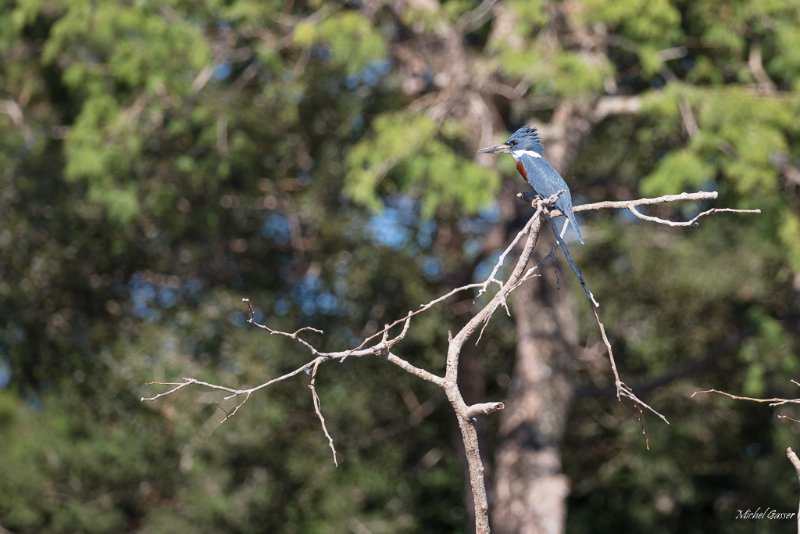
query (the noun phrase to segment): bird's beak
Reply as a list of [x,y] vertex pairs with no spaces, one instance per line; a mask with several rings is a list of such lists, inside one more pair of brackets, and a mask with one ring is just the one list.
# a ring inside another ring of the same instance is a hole
[[510,146],[506,143],[502,143],[497,145],[486,147],[479,149],[480,153],[510,153]]

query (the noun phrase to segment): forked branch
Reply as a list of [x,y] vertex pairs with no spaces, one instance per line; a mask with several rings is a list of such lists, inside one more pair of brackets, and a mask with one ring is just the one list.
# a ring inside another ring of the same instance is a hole
[[[488,507],[482,463],[479,450],[475,418],[503,410],[502,402],[484,402],[467,405],[458,386],[459,361],[465,342],[478,332],[478,337],[499,307],[508,310],[507,299],[510,294],[536,275],[538,265],[527,267],[538,240],[544,217],[559,215],[558,210],[550,209],[558,197],[557,193],[548,199],[538,199],[533,202],[535,211],[525,226],[500,255],[490,274],[483,282],[464,285],[426,303],[366,338],[355,348],[334,352],[324,352],[302,336],[308,333],[323,335],[322,331],[307,326],[290,333],[276,330],[256,321],[253,307],[249,299],[243,299],[248,311],[248,322],[270,334],[289,338],[306,350],[313,358],[293,370],[252,387],[228,387],[193,378],[184,378],[175,382],[152,382],[148,384],[168,386],[167,390],[149,397],[142,397],[141,401],[153,401],[178,392],[189,386],[197,386],[222,392],[225,400],[237,399],[238,403],[222,421],[229,419],[258,391],[305,373],[309,375],[313,407],[332,453],[334,462],[338,465],[336,449],[322,412],[320,400],[316,387],[318,368],[327,361],[358,357],[377,357],[388,361],[406,372],[432,384],[443,390],[458,420],[466,453],[475,509],[476,533],[489,533]],[[475,290],[476,299],[493,287],[498,289],[455,336],[449,334],[444,377],[414,365],[395,351],[395,347],[405,339],[413,318],[459,293]],[[644,220],[672,226],[692,226],[702,217],[721,212],[758,213],[758,210],[711,209],[685,222],[675,222],[643,215],[636,210],[637,206],[657,204],[667,202],[716,198],[716,193],[683,193],[661,197],[620,202],[604,202],[574,207],[576,211],[625,208]],[[601,336],[606,347],[619,399],[627,398],[640,409],[647,409],[666,422],[666,418],[641,400],[621,379],[614,359],[612,347],[596,309],[598,304],[588,295]],[[524,237],[524,244],[508,277],[504,279],[501,274],[505,262]]]

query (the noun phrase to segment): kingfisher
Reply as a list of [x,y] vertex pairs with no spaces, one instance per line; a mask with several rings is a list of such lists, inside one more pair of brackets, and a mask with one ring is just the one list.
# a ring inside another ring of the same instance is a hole
[[[543,146],[537,129],[526,125],[517,130],[504,143],[479,149],[480,153],[510,153],[516,162],[516,167],[519,172],[537,194],[545,199],[563,190],[555,203],[556,207],[565,215],[576,231],[579,241],[584,244],[583,238],[573,212],[571,194],[565,181],[555,168],[543,157]],[[528,193],[521,196],[531,201],[533,196]]]

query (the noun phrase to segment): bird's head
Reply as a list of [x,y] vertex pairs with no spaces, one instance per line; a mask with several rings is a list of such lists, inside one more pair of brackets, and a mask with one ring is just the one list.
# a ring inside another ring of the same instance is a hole
[[496,145],[479,149],[480,153],[510,153],[535,152],[540,158],[544,149],[538,132],[535,127],[523,126],[511,135],[506,142]]

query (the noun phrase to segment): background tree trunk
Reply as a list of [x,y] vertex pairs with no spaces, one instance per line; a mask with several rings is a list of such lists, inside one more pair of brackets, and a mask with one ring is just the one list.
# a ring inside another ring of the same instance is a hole
[[538,279],[531,289],[520,291],[513,295],[512,304],[517,330],[517,347],[515,368],[501,427],[496,459],[494,525],[497,532],[506,533],[563,532],[566,515],[566,498],[569,492],[569,482],[562,472],[559,450],[574,389],[572,378],[576,336],[575,299],[566,288],[557,289],[552,279]]

